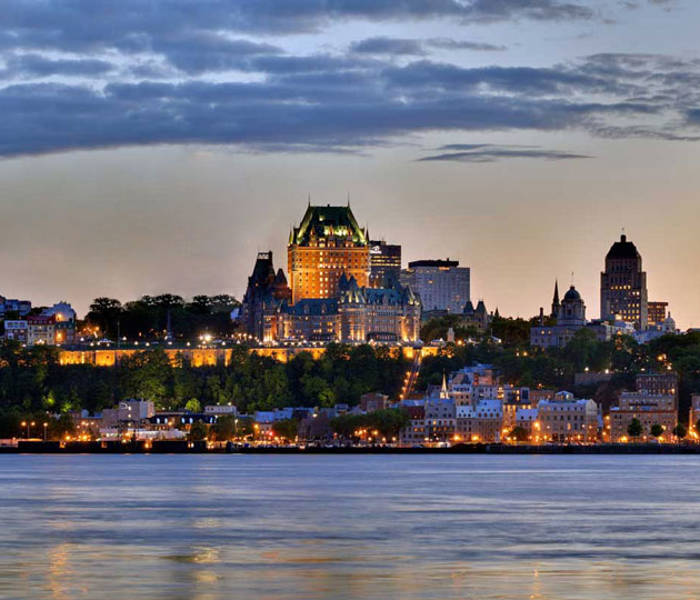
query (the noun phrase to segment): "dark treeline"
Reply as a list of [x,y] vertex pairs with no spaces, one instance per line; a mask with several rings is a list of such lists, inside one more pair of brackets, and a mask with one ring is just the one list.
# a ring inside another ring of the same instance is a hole
[[156,296],[144,296],[138,300],[130,301],[123,304],[117,299],[103,297],[94,299],[84,323],[91,329],[99,328],[98,335],[114,340],[119,336],[135,339],[149,339],[165,337],[168,325],[168,318],[174,336],[179,339],[191,339],[206,332],[215,336],[229,336],[235,329],[230,317],[231,310],[241,305],[233,296],[222,294],[213,296],[197,295],[188,303],[180,296],[172,294],[163,294]]
[[47,413],[59,414],[81,409],[96,413],[126,398],[140,398],[154,401],[157,408],[171,410],[208,404],[236,404],[242,413],[288,406],[332,406],[338,403],[357,404],[363,392],[382,392],[394,397],[398,394],[408,363],[401,357],[393,358],[385,347],[330,345],[322,358],[315,361],[309,353],[301,353],[286,364],[273,359],[250,354],[244,347],[235,347],[230,366],[192,367],[182,360],[174,367],[162,350],[143,351],[125,359],[116,367],[96,367],[88,365],[59,365],[57,349],[49,347],[22,348],[15,343],[4,343],[0,348],[0,437],[16,433],[19,422],[27,418],[44,419]]
[[[453,329],[456,340],[479,339],[485,335],[492,336],[501,340],[504,346],[508,347],[515,346],[529,346],[530,328],[539,324],[539,316],[528,320],[518,318],[502,317],[498,315],[493,316],[486,332],[479,332],[474,325],[465,324],[464,320],[459,314],[438,317],[428,320],[421,328],[421,339],[427,343],[436,339],[446,340],[449,328]],[[545,324],[553,323],[551,319],[546,318]]]
[[[534,349],[525,344],[497,345],[485,339],[480,344],[462,346],[450,344],[438,356],[424,359],[418,383],[419,387],[440,383],[443,371],[448,373],[476,362],[490,363],[499,369],[504,381],[522,386],[551,388],[556,390],[567,389],[583,397],[591,397],[606,408],[617,398],[617,393],[622,389],[634,389],[634,377],[641,372],[663,371],[670,368],[680,375],[679,398],[680,418],[686,419],[691,394],[700,392],[700,332],[659,337],[647,344],[639,344],[630,336],[622,336],[607,342],[599,342],[592,331],[581,329],[565,348]],[[613,375],[611,381],[593,386],[574,386],[574,374],[584,372],[586,368],[593,372],[610,371]]]

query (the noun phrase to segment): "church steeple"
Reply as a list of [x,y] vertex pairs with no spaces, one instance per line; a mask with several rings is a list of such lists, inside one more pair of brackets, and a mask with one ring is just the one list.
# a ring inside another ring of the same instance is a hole
[[560,303],[558,287],[558,280],[555,279],[555,284],[553,298],[552,305],[551,318],[558,318],[560,307]]
[[441,388],[440,393],[440,399],[445,399],[449,398],[449,396],[445,372],[443,370],[443,375]]

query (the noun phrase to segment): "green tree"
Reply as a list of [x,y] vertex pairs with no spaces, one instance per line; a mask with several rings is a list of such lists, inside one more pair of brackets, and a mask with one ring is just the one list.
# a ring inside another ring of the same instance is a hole
[[663,433],[664,431],[664,427],[657,423],[651,426],[650,431],[651,435],[655,438],[659,438]]
[[160,408],[164,407],[166,398],[170,395],[172,374],[172,370],[169,359],[163,350],[158,349],[137,353],[123,360],[121,366],[123,374],[123,385],[126,396],[153,401]]
[[285,420],[274,421],[272,428],[275,436],[291,442],[296,439],[298,430],[298,421],[295,419],[283,419]]
[[509,432],[509,437],[514,438],[518,442],[525,442],[529,440],[529,436],[527,430],[521,426],[516,426]]
[[236,426],[235,422],[236,420],[234,416],[230,415],[223,415],[218,417],[215,423],[210,426],[210,432],[214,441],[230,441],[234,436]]
[[188,433],[188,441],[201,441],[207,439],[208,430],[207,425],[200,421],[197,421],[192,424]]
[[194,398],[190,398],[185,405],[185,410],[192,413],[201,413],[201,405],[198,399]]
[[99,328],[100,333],[104,336],[115,339],[117,335],[117,325],[123,310],[120,300],[104,297],[95,298],[89,308],[89,312],[86,316],[86,323],[90,326]]
[[627,429],[628,435],[633,438],[638,438],[642,434],[643,430],[642,424],[637,418],[633,418],[630,422]]
[[686,428],[683,424],[679,423],[674,427],[674,428],[672,432],[675,437],[679,440],[680,440],[686,437],[687,433],[687,429]]

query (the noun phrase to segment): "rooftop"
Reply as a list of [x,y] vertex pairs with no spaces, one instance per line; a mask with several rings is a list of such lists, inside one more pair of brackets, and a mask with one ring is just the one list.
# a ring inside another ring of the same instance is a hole
[[290,244],[308,244],[311,238],[327,238],[331,237],[350,238],[355,243],[363,246],[368,244],[367,234],[358,224],[349,206],[315,206],[309,205],[298,228],[294,228],[290,236]]
[[640,255],[635,246],[632,242],[628,242],[626,235],[622,234],[620,240],[612,245],[606,256],[606,260],[613,259],[637,259],[641,258]]

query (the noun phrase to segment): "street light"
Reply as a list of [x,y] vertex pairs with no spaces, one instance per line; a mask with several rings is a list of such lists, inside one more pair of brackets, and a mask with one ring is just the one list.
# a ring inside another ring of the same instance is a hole
[[47,437],[47,432],[48,422],[44,422],[43,425],[44,432],[43,437],[44,441],[46,441]]
[[28,426],[26,421],[22,421],[21,423],[21,427],[23,428],[27,427],[27,438],[28,436]]

